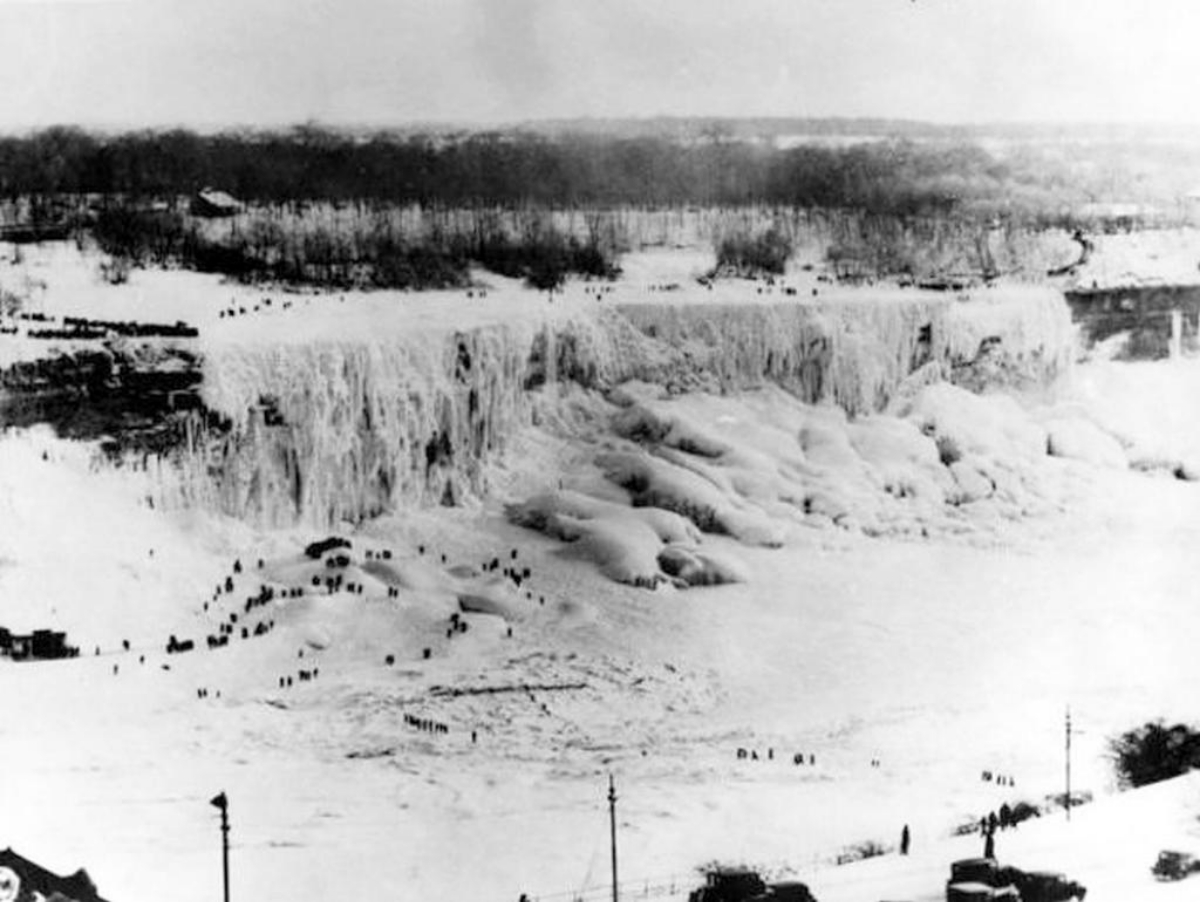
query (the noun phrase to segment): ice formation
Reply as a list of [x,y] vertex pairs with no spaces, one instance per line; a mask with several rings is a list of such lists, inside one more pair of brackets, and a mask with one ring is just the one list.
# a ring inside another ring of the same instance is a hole
[[[264,525],[328,526],[359,521],[405,505],[457,504],[489,494],[489,466],[520,430],[539,423],[551,428],[568,413],[573,392],[604,392],[633,378],[679,391],[731,392],[776,385],[808,404],[832,404],[854,415],[877,411],[914,388],[912,380],[932,367],[934,379],[976,359],[982,345],[1002,347],[1004,359],[1034,382],[1052,381],[1070,361],[1070,333],[1065,304],[1055,292],[1031,289],[984,292],[970,303],[945,295],[881,289],[878,297],[846,293],[817,301],[793,299],[738,303],[725,300],[523,307],[519,315],[493,311],[422,324],[415,315],[379,316],[357,328],[333,320],[327,329],[242,340],[220,336],[205,343],[203,399],[212,416],[193,420],[178,480],[165,493]],[[764,476],[756,448],[744,443],[718,474],[734,488],[728,499],[763,497],[767,505],[796,504],[798,493],[779,484],[794,476],[788,469]],[[674,470],[662,470],[669,453],[652,462],[613,457],[609,463],[629,481],[645,481],[636,470],[654,469],[656,491],[668,491],[664,474],[671,474],[676,496],[701,497],[695,487],[715,477],[704,454]],[[738,499],[719,508],[722,529],[754,543],[777,544],[782,538],[772,520]],[[839,504],[820,502],[836,518]]]
[[509,518],[523,526],[545,532],[569,543],[577,543],[584,556],[596,562],[603,572],[615,581],[652,586],[661,579],[670,578],[680,584],[713,583],[739,581],[736,568],[714,560],[697,550],[701,532],[688,519],[676,513],[656,507],[632,507],[569,490],[541,493],[522,503],[510,505],[507,511]]
[[[1119,468],[1126,463],[1115,438],[1084,418],[1056,415],[1042,426],[1038,409],[1026,409],[1007,394],[978,395],[945,382],[925,386],[887,412],[849,417],[840,407],[806,404],[775,386],[726,396],[697,392],[677,396],[641,383],[620,387],[608,396],[619,405],[611,415],[611,438],[596,444],[590,464],[626,497],[622,502],[571,492],[547,493],[508,508],[512,521],[569,542],[613,579],[647,586],[668,579],[682,586],[741,580],[745,571],[736,561],[711,557],[712,543],[681,531],[727,536],[743,545],[790,546],[800,529],[836,527],[869,535],[988,534],[995,518],[1014,518],[1048,506],[1047,490],[1041,475],[1049,454]],[[649,524],[671,516],[669,534],[656,533]]]
[[1054,456],[1081,460],[1103,466],[1123,468],[1129,464],[1126,455],[1118,440],[1091,421],[1081,416],[1063,416],[1054,419],[1046,424],[1048,443],[1048,453]]

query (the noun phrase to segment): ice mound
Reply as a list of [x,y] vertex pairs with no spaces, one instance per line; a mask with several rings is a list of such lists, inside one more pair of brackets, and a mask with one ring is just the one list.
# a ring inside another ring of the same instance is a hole
[[[772,521],[772,513],[793,520],[801,513],[804,493],[805,463],[802,451],[779,428],[758,428],[739,411],[706,395],[695,395],[671,401],[649,401],[629,407],[614,419],[614,432],[640,445],[636,450],[598,455],[597,463],[608,478],[630,491],[634,504],[654,505],[679,512],[705,532],[728,534],[747,544],[777,546],[787,539],[782,525]],[[723,408],[713,411],[698,397]]]
[[967,458],[954,461],[948,467],[954,483],[954,492],[950,495],[957,503],[967,504],[989,498],[995,493],[996,485],[989,473],[989,469],[986,463],[976,458]]
[[[481,573],[466,565],[440,566],[430,557],[408,549],[400,549],[386,558],[345,548],[337,548],[315,560],[302,555],[267,563],[259,573],[265,581],[282,589],[298,587],[301,595],[338,595],[349,585],[351,594],[358,594],[367,600],[396,598],[400,604],[417,604],[429,613],[446,618],[455,612],[489,614],[511,621],[522,618],[521,600],[512,581],[494,573]],[[342,578],[332,593],[327,582],[331,576]],[[345,563],[331,569],[327,562],[342,557]]]
[[[451,557],[418,542],[429,539],[391,535],[387,541],[352,531],[352,545],[337,544],[323,551],[313,551],[314,542],[301,552],[293,532],[281,538],[282,552],[230,576],[204,608],[210,635],[231,611],[241,615],[244,597],[246,622],[255,636],[252,619],[267,619],[286,636],[285,644],[296,642],[340,659],[353,658],[414,662],[479,653],[511,638],[513,625],[525,622],[537,603],[518,590],[519,578],[514,570],[506,570],[503,576],[492,568],[452,562]],[[262,604],[268,609],[251,613]]]
[[1125,468],[1128,464],[1125,453],[1120,444],[1114,437],[1089,420],[1079,416],[1056,418],[1046,423],[1048,438],[1048,453],[1053,456],[1076,459],[1102,466]]
[[[978,395],[945,382],[917,386],[888,413],[851,416],[838,406],[806,404],[777,387],[720,396],[701,392],[671,396],[652,384],[636,382],[616,387],[606,395],[616,406],[610,417],[611,437],[596,441],[590,463],[616,492],[597,498],[592,490],[547,492],[508,508],[511,521],[569,542],[613,580],[650,586],[664,579],[690,586],[748,578],[735,553],[720,557],[698,541],[701,533],[726,536],[745,546],[783,547],[798,541],[806,528],[843,530],[870,535],[955,535],[999,529],[998,522],[1046,509],[1048,485],[1041,474],[1049,453],[1103,466],[1125,466],[1118,441],[1079,415],[1052,414],[1045,427],[1011,395]],[[589,477],[580,476],[573,485],[594,486]]]
[[385,550],[377,542],[357,536],[352,547],[336,546],[314,558],[301,552],[279,555],[232,577],[234,588],[217,593],[207,617],[223,618],[230,608],[240,612],[242,595],[262,587],[275,590],[264,602],[273,605],[266,615],[293,639],[312,649],[341,656],[418,661],[456,655],[460,646],[478,651],[511,636],[510,624],[524,622],[530,610],[529,602],[520,595],[512,578],[462,564],[452,564],[423,547],[393,541]]
[[717,552],[703,551],[677,546],[668,546],[659,554],[658,561],[663,570],[671,576],[683,581],[690,586],[714,585],[736,582],[745,582],[749,580],[748,570],[742,563]]
[[[959,506],[988,501],[1001,505],[1010,515],[1019,515],[1040,507],[1045,487],[1038,474],[1039,463],[1045,460],[1050,446],[1046,429],[1012,396],[1001,394],[978,395],[945,382],[927,386],[897,406],[896,411],[934,441],[940,459],[947,469],[953,481],[946,497],[948,504]],[[981,507],[979,512],[996,511],[994,507]]]
[[588,558],[594,561],[605,575],[618,582],[651,587],[657,585],[662,576],[658,562],[658,555],[663,546],[653,531],[641,520],[617,517],[562,522],[564,540],[579,542],[578,549]]
[[1045,455],[1047,447],[1047,434],[1021,407],[1011,396],[999,394],[977,395],[946,382],[925,387],[912,399],[903,403],[899,413],[917,424],[921,430],[937,440],[943,456],[968,453],[1017,459],[1034,459]]
[[604,574],[615,581],[652,587],[665,580],[678,586],[715,584],[742,580],[743,574],[736,565],[719,556],[699,551],[700,533],[696,526],[678,513],[654,507],[631,507],[568,490],[539,494],[522,503],[507,506],[507,516],[515,523],[544,532],[572,544],[577,553],[595,563]]
[[521,619],[520,598],[509,581],[497,575],[465,580],[457,593],[458,605],[462,612],[467,613],[489,614],[510,621]]
[[883,416],[862,418],[846,427],[851,446],[860,459],[883,483],[884,489],[891,495],[924,499],[936,504],[942,503],[952,484],[952,474],[947,474],[946,469],[939,457],[936,444],[912,422]]
[[523,525],[570,540],[576,528],[573,524],[582,521],[607,517],[622,516],[635,519],[654,533],[656,539],[665,543],[694,543],[700,540],[699,530],[685,518],[669,511],[645,507],[632,509],[608,500],[568,490],[538,495],[509,513],[510,517]]
[[[851,421],[839,407],[805,405],[781,390],[768,388],[733,399],[698,395],[634,405],[617,416],[613,429],[640,446],[635,450],[597,456],[601,470],[630,491],[635,503],[654,503],[680,512],[707,532],[728,534],[745,544],[775,547],[785,544],[794,526],[839,524],[851,528],[880,529],[881,496],[888,491],[913,495],[911,486],[922,485],[922,493],[942,502],[933,477],[910,465],[911,474],[901,480],[895,470],[916,454],[931,471],[938,470],[936,453],[931,442],[910,425],[886,418],[864,417]],[[883,452],[888,430],[902,437],[895,451]],[[891,466],[873,466],[871,457],[891,459]],[[904,447],[915,442],[927,445],[923,454]],[[869,451],[864,458],[855,446],[856,441]],[[909,489],[896,488],[907,481]]]
[[703,531],[731,535],[746,543],[777,546],[783,543],[778,530],[757,511],[736,506],[736,496],[730,494],[729,488],[695,470],[642,451],[604,453],[596,461],[609,479],[631,492],[634,505],[669,510],[687,518]]

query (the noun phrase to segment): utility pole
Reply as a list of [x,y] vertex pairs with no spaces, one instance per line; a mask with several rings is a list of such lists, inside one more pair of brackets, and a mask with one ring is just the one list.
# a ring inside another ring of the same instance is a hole
[[612,902],[619,902],[616,832],[616,804],[617,798],[611,772],[610,774],[610,783],[608,795],[610,819],[611,864],[612,874]]
[[1066,791],[1064,803],[1066,818],[1069,822],[1071,814],[1071,744],[1072,729],[1069,704],[1066,711],[1065,730],[1065,775]]
[[227,810],[228,802],[225,793],[221,793],[210,800],[210,804],[219,809],[221,813],[223,880],[224,902],[229,902],[230,898],[229,881],[229,826]]

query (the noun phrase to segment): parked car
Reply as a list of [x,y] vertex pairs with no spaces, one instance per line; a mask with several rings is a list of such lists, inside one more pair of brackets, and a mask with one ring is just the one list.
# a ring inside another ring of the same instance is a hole
[[1200,869],[1200,863],[1195,856],[1187,852],[1163,850],[1151,870],[1155,877],[1161,881],[1177,881]]
[[792,881],[766,884],[755,871],[747,868],[717,868],[707,872],[705,884],[689,893],[689,902],[817,902],[804,883]]
[[1047,871],[1027,871],[1009,866],[1001,866],[992,858],[970,858],[951,863],[951,875],[946,888],[946,902],[996,902],[1003,899],[1012,902],[1065,902],[1072,899],[1083,900],[1086,894],[1086,888],[1060,873]]

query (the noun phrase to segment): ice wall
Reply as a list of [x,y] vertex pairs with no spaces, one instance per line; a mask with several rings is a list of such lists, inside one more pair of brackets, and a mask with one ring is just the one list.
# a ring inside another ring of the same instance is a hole
[[639,330],[681,354],[691,369],[716,377],[722,390],[737,390],[768,381],[780,385],[810,404],[828,400],[853,414],[882,409],[914,372],[931,363],[940,364],[946,377],[988,355],[1003,360],[1010,381],[1025,387],[1052,383],[1071,366],[1075,337],[1068,310],[1059,292],[1035,287],[982,290],[965,299],[950,293],[918,293],[884,288],[877,291],[844,292],[815,303],[626,305],[621,311]]
[[377,334],[309,339],[260,339],[251,343],[215,342],[205,349],[203,398],[208,414],[194,416],[180,457],[179,478],[165,497],[212,508],[267,526],[305,525],[315,528],[362,520],[405,505],[454,504],[489,493],[488,464],[519,430],[541,420],[550,421],[563,393],[579,389],[603,391],[633,377],[686,390],[732,391],[775,382],[808,402],[831,401],[854,413],[882,408],[910,375],[931,362],[976,354],[982,337],[1029,358],[1042,378],[1052,379],[1069,358],[1069,323],[1062,297],[1052,292],[1025,292],[989,312],[981,327],[953,297],[890,292],[879,298],[860,297],[816,303],[634,303],[542,311],[460,328],[379,329]]
[[172,489],[186,500],[273,527],[301,523],[317,527],[362,520],[403,504],[455,504],[488,491],[486,463],[518,429],[532,422],[536,406],[552,402],[560,379],[585,387],[602,387],[620,379],[630,360],[653,360],[638,347],[647,343],[608,312],[594,317],[522,321],[457,330],[384,333],[381,337],[216,345],[206,352],[203,397],[208,410],[219,414],[223,421],[211,424],[195,417],[183,452],[180,482]]

